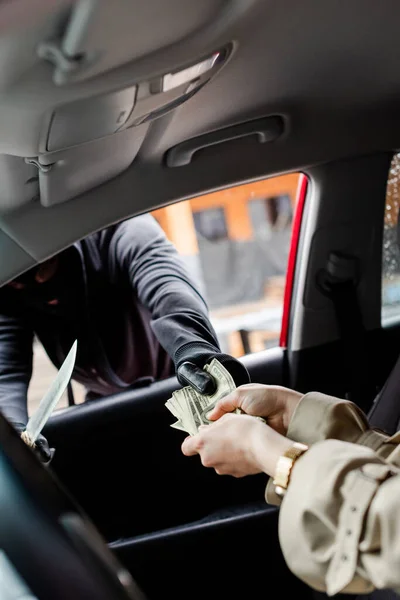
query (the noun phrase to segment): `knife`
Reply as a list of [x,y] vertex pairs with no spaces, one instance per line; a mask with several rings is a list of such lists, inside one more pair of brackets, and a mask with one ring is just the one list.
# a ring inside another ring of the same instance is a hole
[[25,430],[22,434],[22,439],[30,446],[34,446],[35,442],[64,392],[70,380],[75,364],[77,349],[77,341],[76,339],[49,389],[40,402],[38,407],[34,414],[30,417]]

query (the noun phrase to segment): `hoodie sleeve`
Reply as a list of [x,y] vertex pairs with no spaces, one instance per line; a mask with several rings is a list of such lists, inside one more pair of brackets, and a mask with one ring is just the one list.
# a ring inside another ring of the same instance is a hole
[[160,343],[176,363],[185,345],[193,345],[211,353],[220,352],[217,337],[209,319],[207,306],[195,283],[188,273],[182,260],[172,243],[168,241],[162,229],[151,215],[142,215],[123,222],[116,230],[110,250],[116,258],[117,264],[128,276],[131,284],[139,300],[151,313],[151,326]]
[[21,318],[0,315],[0,412],[11,421],[25,424],[27,420],[27,391],[32,372],[32,355],[33,333]]

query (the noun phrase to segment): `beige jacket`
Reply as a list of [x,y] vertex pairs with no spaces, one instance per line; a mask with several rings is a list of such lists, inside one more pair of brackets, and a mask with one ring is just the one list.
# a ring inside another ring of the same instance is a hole
[[[376,430],[369,429],[365,416],[354,404],[317,393],[309,393],[302,398],[292,418],[287,435],[290,439],[310,445],[310,449],[295,462],[289,486],[281,506],[279,520],[279,536],[283,554],[290,569],[301,579],[314,588],[332,595],[340,592],[365,594],[376,588],[392,588],[400,594],[400,433],[390,437]],[[267,485],[266,499],[269,504],[280,504],[271,479]]]

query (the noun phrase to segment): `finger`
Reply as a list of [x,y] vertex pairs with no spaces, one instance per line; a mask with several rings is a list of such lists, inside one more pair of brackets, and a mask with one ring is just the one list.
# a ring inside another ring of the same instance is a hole
[[241,408],[241,394],[236,390],[219,401],[211,411],[206,415],[207,419],[212,420],[216,420],[222,417],[224,414],[232,412],[237,408]]
[[182,453],[186,456],[193,456],[197,454],[198,454],[197,445],[197,441],[196,436],[192,436],[194,437],[189,437],[184,440],[181,446]]
[[55,449],[54,448],[50,448],[49,453],[50,451],[50,456],[49,460],[45,460],[41,458],[41,460],[44,466],[49,466],[52,461],[53,457],[55,453]]
[[38,439],[40,440],[36,440],[35,449],[39,456],[42,462],[47,463],[48,461],[49,463],[52,458],[52,453],[46,441],[42,439]]

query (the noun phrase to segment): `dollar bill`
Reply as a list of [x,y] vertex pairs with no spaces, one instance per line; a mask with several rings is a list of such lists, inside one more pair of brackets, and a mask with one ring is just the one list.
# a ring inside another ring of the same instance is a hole
[[189,386],[183,388],[174,392],[172,397],[164,404],[178,420],[171,427],[185,431],[191,435],[195,435],[201,425],[206,425],[210,424],[207,414],[211,411],[218,401],[233,391],[236,387],[234,380],[228,371],[216,358],[211,363],[203,368],[214,378],[216,385],[216,391],[211,395],[202,395]]

